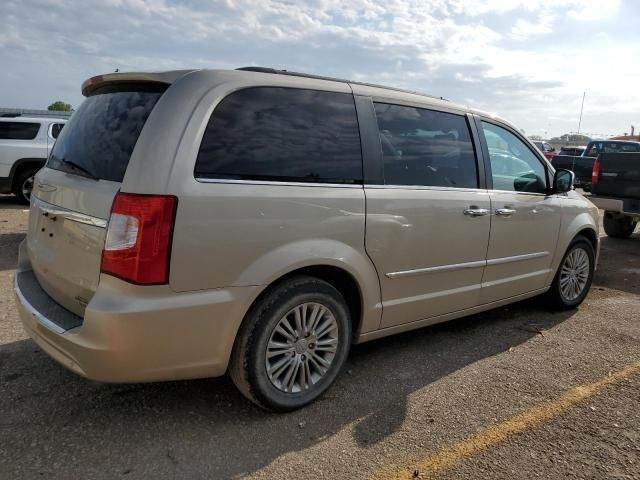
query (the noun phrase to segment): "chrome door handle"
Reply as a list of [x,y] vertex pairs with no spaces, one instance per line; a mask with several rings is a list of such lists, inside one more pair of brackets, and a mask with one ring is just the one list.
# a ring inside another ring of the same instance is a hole
[[490,212],[488,209],[471,207],[464,210],[464,215],[475,217],[479,216],[483,216],[489,214]]
[[495,212],[497,215],[506,216],[510,216],[516,213],[516,211],[515,209],[507,208],[499,208],[495,210]]

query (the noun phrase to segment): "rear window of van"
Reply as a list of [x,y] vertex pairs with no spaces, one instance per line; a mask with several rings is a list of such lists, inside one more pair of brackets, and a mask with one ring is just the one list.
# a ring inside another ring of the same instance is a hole
[[256,87],[238,91],[223,99],[214,111],[207,125],[198,155],[194,173],[196,178],[280,181],[326,183],[362,183],[363,173],[359,131],[354,100],[352,94],[301,89],[274,87]]
[[122,182],[131,156],[143,127],[163,91],[116,91],[92,96],[85,100],[60,132],[47,164],[50,168],[91,178]]

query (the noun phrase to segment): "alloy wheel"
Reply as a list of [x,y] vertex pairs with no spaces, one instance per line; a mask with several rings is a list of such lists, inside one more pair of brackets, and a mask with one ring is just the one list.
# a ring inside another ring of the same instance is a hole
[[583,293],[588,282],[590,270],[590,261],[588,253],[582,248],[575,248],[567,255],[561,268],[559,283],[561,295],[568,301],[574,301]]
[[279,320],[270,336],[265,355],[265,363],[268,376],[272,384],[279,390],[286,393],[297,393],[307,391],[320,381],[328,371],[337,352],[339,339],[338,324],[334,315],[326,306],[318,303],[304,303],[292,309]]

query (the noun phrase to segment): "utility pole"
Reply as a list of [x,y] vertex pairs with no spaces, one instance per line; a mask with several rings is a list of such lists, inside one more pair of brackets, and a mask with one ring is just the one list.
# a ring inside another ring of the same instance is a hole
[[584,92],[582,102],[579,120],[579,123],[577,132],[578,136],[580,134],[581,124],[583,113],[584,103],[586,95],[586,92]]

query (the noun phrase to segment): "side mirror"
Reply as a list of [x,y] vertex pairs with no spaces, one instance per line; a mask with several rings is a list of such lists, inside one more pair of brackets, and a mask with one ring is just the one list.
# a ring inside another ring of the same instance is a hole
[[553,182],[553,193],[564,193],[569,191],[573,189],[575,178],[574,172],[566,169],[559,169],[555,171]]

